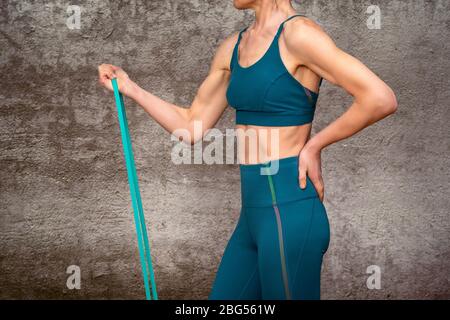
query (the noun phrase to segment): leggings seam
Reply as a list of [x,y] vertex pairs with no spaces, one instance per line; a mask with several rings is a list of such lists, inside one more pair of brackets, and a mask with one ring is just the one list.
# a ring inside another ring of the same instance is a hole
[[284,245],[284,234],[282,224],[281,217],[278,206],[276,196],[276,192],[273,181],[271,175],[267,175],[272,198],[272,204],[275,215],[276,220],[278,237],[279,243],[279,247],[281,262],[282,275],[284,288],[285,290],[286,300],[291,300],[291,295],[290,290],[288,273],[287,271],[285,246]]
[[291,296],[290,287],[289,277],[287,267],[287,259],[285,246],[283,238],[284,238],[284,234],[282,225],[280,212],[278,207],[275,203],[273,208],[276,216],[277,224],[278,232],[277,230],[279,240],[281,264],[283,281],[285,289],[286,299],[287,300],[291,300]]
[[293,283],[295,283],[296,277],[302,260],[301,259],[303,255],[304,251],[304,249],[308,241],[312,224],[312,221],[314,216],[316,199],[313,202],[311,216],[306,236],[296,264],[295,271],[293,279]]

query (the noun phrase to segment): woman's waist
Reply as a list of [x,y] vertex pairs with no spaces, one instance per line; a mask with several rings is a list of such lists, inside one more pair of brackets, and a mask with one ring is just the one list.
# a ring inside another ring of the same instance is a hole
[[250,126],[236,125],[237,149],[237,155],[239,164],[260,164],[269,161],[279,159],[292,157],[298,155],[306,142],[310,133],[311,126],[307,125],[284,127],[272,127]]

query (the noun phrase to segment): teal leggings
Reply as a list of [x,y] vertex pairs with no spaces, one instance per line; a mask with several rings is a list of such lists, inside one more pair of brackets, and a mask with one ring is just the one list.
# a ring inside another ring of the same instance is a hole
[[261,300],[320,299],[320,276],[323,256],[329,247],[330,231],[326,210],[309,178],[305,189],[301,189],[298,182],[298,157],[290,157],[262,164],[248,165],[240,165],[241,177],[241,193],[242,207],[238,222],[225,249],[208,300]]

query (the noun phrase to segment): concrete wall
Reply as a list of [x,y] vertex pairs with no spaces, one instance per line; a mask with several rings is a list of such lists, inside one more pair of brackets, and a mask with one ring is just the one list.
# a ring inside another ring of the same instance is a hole
[[[0,298],[143,299],[143,287],[122,148],[113,96],[97,85],[97,66],[102,63],[113,63],[121,66],[142,86],[157,96],[179,105],[189,105],[208,70],[212,57],[221,39],[252,23],[253,13],[235,10],[231,1],[170,0],[166,1],[28,1],[1,1],[0,29]],[[325,203],[331,225],[331,242],[323,266],[322,295],[323,299],[419,299],[450,298],[449,279],[450,256],[449,145],[450,100],[449,47],[450,40],[449,1],[311,1],[294,4],[299,12],[307,14],[320,23],[340,47],[361,60],[389,84],[397,93],[399,108],[396,114],[346,140],[328,147],[323,153],[323,170],[326,190]],[[127,110],[144,207],[151,240],[153,260],[160,299],[206,299],[222,254],[240,213],[238,165],[174,165],[169,157],[173,144],[169,135],[135,104],[126,99]],[[312,134],[319,131],[345,111],[352,101],[346,92],[324,81]],[[365,23],[369,4],[378,4],[382,12],[381,30],[370,30]],[[66,286],[66,267],[77,264],[81,269],[81,290],[69,290]],[[81,5],[81,29],[70,30],[66,24],[68,4]],[[381,269],[381,290],[368,290],[366,267],[377,264]],[[217,127],[222,130],[232,127],[234,114],[229,108]]]

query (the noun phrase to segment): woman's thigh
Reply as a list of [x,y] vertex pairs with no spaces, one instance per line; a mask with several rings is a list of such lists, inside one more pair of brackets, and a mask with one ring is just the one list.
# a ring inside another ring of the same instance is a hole
[[225,249],[208,299],[213,300],[228,300],[247,299],[249,300],[261,298],[259,272],[257,262],[257,249],[249,230],[245,210],[243,209],[236,227]]
[[325,208],[319,198],[315,197],[264,208],[253,208],[249,214],[250,227],[253,228],[258,250],[258,264],[262,295],[262,299],[320,299],[320,278],[323,254],[327,251],[329,240],[329,226]]

